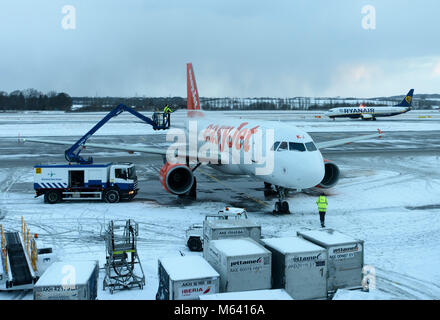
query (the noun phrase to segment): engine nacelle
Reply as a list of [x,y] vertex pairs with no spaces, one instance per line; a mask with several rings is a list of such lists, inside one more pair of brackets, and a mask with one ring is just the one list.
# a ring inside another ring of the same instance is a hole
[[183,164],[171,164],[167,162],[163,166],[160,171],[160,180],[165,190],[170,193],[177,195],[182,195],[186,193],[190,190],[194,183],[194,176],[192,171],[187,165]]
[[337,184],[338,180],[339,180],[340,172],[339,168],[337,165],[330,161],[325,159],[324,161],[325,171],[324,177],[321,182],[316,186],[321,188],[325,188],[324,189],[330,188]]

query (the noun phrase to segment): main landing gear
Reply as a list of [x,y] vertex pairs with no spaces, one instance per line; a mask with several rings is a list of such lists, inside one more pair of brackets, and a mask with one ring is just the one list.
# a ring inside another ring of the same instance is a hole
[[[190,190],[185,194],[179,195],[179,198],[185,199],[196,200],[197,198],[197,180],[195,176],[194,177],[194,181],[192,186]],[[191,169],[193,173],[201,164],[200,161],[195,167]],[[188,166],[190,165],[188,164],[187,164]]]
[[[275,186],[277,195],[279,200],[276,202],[274,207],[273,214],[290,214],[289,206],[288,202],[284,200],[286,198],[287,190],[286,188]],[[265,192],[270,189],[271,191],[271,184],[264,182],[265,188]]]
[[197,198],[197,181],[195,176],[194,178],[194,182],[191,188],[187,193],[179,195],[178,197],[182,199],[196,200]]

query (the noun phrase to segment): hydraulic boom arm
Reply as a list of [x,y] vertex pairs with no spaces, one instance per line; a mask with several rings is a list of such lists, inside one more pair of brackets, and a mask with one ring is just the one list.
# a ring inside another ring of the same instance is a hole
[[98,130],[111,119],[126,111],[137,117],[153,127],[154,130],[164,130],[169,128],[169,120],[170,114],[165,112],[164,116],[160,122],[160,114],[155,112],[153,115],[153,120],[145,116],[131,108],[123,104],[120,104],[112,110],[90,130],[82,137],[68,149],[65,152],[65,156],[66,160],[70,162],[74,162],[82,164],[92,164],[94,159],[90,156],[87,160],[83,158],[79,155],[83,147],[88,139]]

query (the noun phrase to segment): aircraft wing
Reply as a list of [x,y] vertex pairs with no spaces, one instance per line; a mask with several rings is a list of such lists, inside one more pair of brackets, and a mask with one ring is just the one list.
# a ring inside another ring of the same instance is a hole
[[364,140],[377,137],[380,138],[384,135],[382,131],[378,129],[378,132],[373,134],[359,136],[355,137],[340,139],[316,143],[315,144],[318,149],[333,147],[357,141]]
[[[99,144],[95,143],[87,143],[83,146],[88,147],[104,149],[112,150],[125,151],[131,153],[136,152],[140,152],[149,154],[153,154],[166,156],[168,148],[166,147],[161,148],[157,147],[142,147],[126,145]],[[22,142],[33,142],[47,144],[55,144],[59,145],[72,146],[75,142],[70,141],[54,140],[48,140],[28,138],[21,139]],[[207,163],[211,162],[218,163],[220,158],[220,156],[217,158],[208,158],[198,157],[198,161]],[[173,146],[177,147],[180,145],[176,144]]]
[[[162,155],[166,155],[167,148],[149,147],[141,147],[125,145],[98,144],[96,143],[86,143],[84,147],[89,147],[115,150],[131,152],[140,152],[154,154]],[[28,142],[26,141],[32,142],[48,144],[53,144],[71,146],[76,142],[69,141],[55,140],[45,140],[29,138],[22,139],[22,142]]]

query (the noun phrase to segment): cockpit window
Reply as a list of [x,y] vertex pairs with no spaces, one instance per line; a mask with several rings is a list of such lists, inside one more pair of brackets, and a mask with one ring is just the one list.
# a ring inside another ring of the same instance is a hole
[[281,151],[288,150],[288,146],[287,142],[281,142],[277,150],[277,151]]
[[290,151],[299,151],[301,152],[306,151],[306,148],[303,143],[301,143],[289,142],[289,147]]
[[275,142],[271,149],[273,151],[277,150],[278,147],[280,143],[278,140],[277,142]]
[[305,144],[306,147],[308,151],[316,151],[317,149],[313,142],[309,142]]

